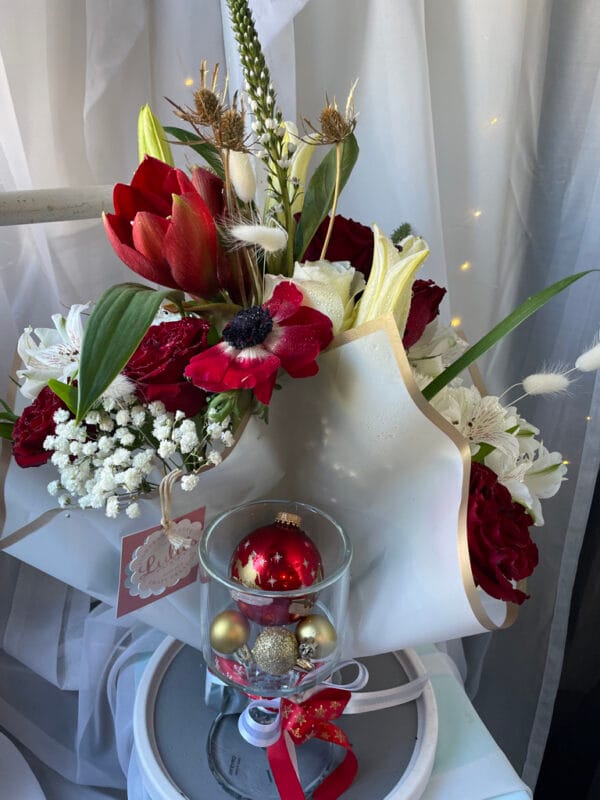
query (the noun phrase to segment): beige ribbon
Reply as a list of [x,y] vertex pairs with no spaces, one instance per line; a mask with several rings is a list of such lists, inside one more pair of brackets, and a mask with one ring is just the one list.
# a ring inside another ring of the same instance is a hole
[[172,546],[177,550],[181,548],[189,548],[192,543],[192,539],[187,536],[183,536],[177,532],[171,517],[172,491],[175,485],[184,473],[181,469],[175,469],[163,478],[159,487],[159,494],[161,506],[161,524],[164,532]]

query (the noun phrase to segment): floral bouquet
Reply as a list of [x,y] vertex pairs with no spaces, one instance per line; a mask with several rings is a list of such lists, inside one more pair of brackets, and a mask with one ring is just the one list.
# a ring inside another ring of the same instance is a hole
[[[20,392],[29,403],[19,416],[6,403],[0,415],[0,433],[11,442],[16,465],[28,468],[50,463],[56,472],[47,487],[62,509],[103,509],[107,517],[140,517],[144,494],[156,492],[167,476],[208,504],[210,515],[245,499],[279,491],[328,507],[355,534],[356,580],[350,594],[356,620],[366,604],[378,608],[371,621],[379,620],[391,598],[405,632],[386,639],[374,631],[358,631],[352,649],[359,654],[475,632],[505,622],[504,600],[520,604],[527,596],[520,582],[532,573],[539,557],[529,527],[543,524],[541,500],[556,494],[567,472],[560,453],[548,451],[536,427],[521,417],[515,404],[522,396],[566,391],[572,370],[531,375],[499,397],[491,397],[464,381],[464,371],[504,335],[584,273],[571,276],[532,297],[472,347],[438,317],[445,289],[415,276],[429,254],[427,243],[404,223],[390,236],[337,214],[338,199],[358,156],[353,88],[343,109],[327,100],[318,120],[303,120],[303,131],[283,119],[246,1],[227,0],[245,77],[244,92],[227,101],[227,85],[202,62],[200,86],[189,106],[174,108],[188,128],[162,127],[147,106],[139,115],[140,164],[130,183],[114,186],[114,212],[103,216],[108,239],[123,263],[147,282],[113,285],[95,304],[73,305],[66,316],[54,315],[54,328],[27,329],[18,342]],[[177,142],[203,161],[188,174],[174,167],[170,144]],[[578,357],[574,369],[586,371],[600,366],[600,344]],[[218,483],[229,488],[216,502],[215,486],[202,475],[215,466],[221,471]],[[452,618],[445,618],[445,581],[458,609]],[[419,486],[398,500],[404,473]],[[482,609],[500,600],[502,619]],[[271,454],[266,478],[262,446]]]

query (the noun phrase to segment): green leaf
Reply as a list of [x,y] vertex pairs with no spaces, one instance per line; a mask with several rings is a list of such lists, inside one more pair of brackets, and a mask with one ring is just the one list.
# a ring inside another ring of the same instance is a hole
[[166,126],[164,129],[166,133],[174,137],[179,141],[190,146],[193,150],[201,156],[216,173],[220,177],[224,179],[225,175],[221,158],[219,151],[212,143],[201,141],[195,132],[176,127]]
[[519,325],[556,295],[586,275],[600,270],[593,269],[574,274],[555,283],[529,298],[484,336],[422,390],[425,399],[430,400],[444,387],[500,340]]
[[0,398],[0,405],[4,408],[4,412],[0,414],[0,418],[5,419],[11,421],[17,421],[18,417],[6,402]]
[[110,287],[101,297],[87,323],[83,342],[77,379],[78,385],[77,422],[81,421],[87,412],[121,371],[135,351],[152,322],[163,300],[169,299],[180,306],[184,297],[183,293],[175,290],[156,290],[136,283],[126,283]]
[[8,440],[12,440],[12,435],[13,427],[14,423],[10,422],[0,422],[0,437]]
[[49,388],[58,396],[72,413],[76,414],[78,398],[77,388],[73,386],[51,378],[48,382]]
[[[294,249],[294,259],[300,260],[319,226],[331,209],[333,202],[335,188],[336,168],[336,147],[333,146],[315,171],[306,190],[302,213],[296,231]],[[341,192],[350,175],[358,157],[359,149],[355,136],[352,134],[343,141],[342,148],[340,183],[339,191]]]
[[476,454],[472,456],[472,460],[480,463],[484,463],[484,459],[497,448],[494,446],[487,443],[480,443],[479,449]]

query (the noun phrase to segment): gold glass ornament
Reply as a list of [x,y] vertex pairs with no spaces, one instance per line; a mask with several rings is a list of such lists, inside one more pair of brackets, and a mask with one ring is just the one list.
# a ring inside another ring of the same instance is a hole
[[273,675],[283,675],[295,666],[298,656],[298,643],[293,633],[282,627],[268,627],[259,634],[252,649],[252,654],[257,666],[262,670]]
[[219,653],[226,654],[233,654],[247,643],[250,633],[250,625],[248,619],[240,612],[236,610],[230,609],[222,612],[213,619],[210,629],[210,642],[213,649]]
[[325,615],[313,614],[305,617],[296,625],[295,634],[299,649],[299,653],[302,658],[317,659],[326,658],[335,650],[337,643],[337,635],[334,627]]

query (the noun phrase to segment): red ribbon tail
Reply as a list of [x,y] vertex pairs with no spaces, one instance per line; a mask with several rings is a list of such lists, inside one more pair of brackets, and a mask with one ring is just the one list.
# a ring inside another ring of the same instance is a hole
[[353,751],[348,749],[344,760],[321,784],[315,791],[313,796],[314,800],[336,800],[350,787],[354,780],[358,771],[358,761]]
[[283,730],[277,742],[267,748],[267,755],[272,772],[280,797],[286,800],[306,800],[294,763],[289,748],[294,746],[288,734]]

